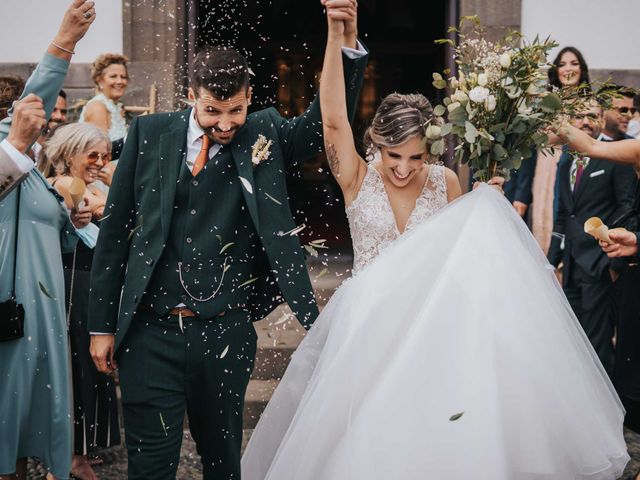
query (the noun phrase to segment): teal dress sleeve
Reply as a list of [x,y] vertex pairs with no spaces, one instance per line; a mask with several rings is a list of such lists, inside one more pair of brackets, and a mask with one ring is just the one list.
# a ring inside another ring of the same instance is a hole
[[[62,88],[69,66],[69,62],[47,53],[46,52],[43,58],[31,75],[27,81],[25,88],[21,96],[21,99],[31,93],[40,97],[44,103],[47,118],[49,118],[53,110],[58,94]],[[4,140],[8,135],[12,120],[13,108],[9,112],[9,116],[0,122],[0,141]]]

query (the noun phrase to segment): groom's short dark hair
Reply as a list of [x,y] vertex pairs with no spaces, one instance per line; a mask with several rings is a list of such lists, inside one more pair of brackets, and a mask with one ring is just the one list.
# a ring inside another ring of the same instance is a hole
[[197,54],[194,60],[192,73],[191,84],[196,94],[201,88],[206,90],[219,99],[228,98],[249,87],[249,69],[245,58],[235,50],[223,47],[206,47]]

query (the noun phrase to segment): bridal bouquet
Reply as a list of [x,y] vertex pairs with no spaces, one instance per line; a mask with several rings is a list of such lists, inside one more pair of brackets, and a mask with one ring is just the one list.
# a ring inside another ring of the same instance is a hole
[[[453,27],[448,31],[458,33],[459,39],[457,43],[449,39],[438,40],[437,43],[450,43],[454,48],[458,74],[445,79],[440,73],[433,73],[433,85],[438,89],[449,89],[450,95],[444,98],[443,104],[434,107],[435,119],[426,129],[426,138],[432,154],[438,156],[445,152],[445,135],[452,134],[456,140],[455,160],[467,164],[474,170],[474,177],[483,181],[495,175],[500,175],[508,178],[510,170],[519,168],[523,159],[529,158],[536,149],[545,148],[548,138],[543,130],[546,126],[554,124],[558,116],[570,113],[577,105],[566,96],[578,97],[575,90],[570,92],[549,90],[547,86],[547,73],[550,66],[546,56],[557,44],[550,40],[526,42],[518,32],[512,32],[497,43],[492,43],[484,39],[483,32],[477,17],[464,17],[458,29]],[[464,22],[472,22],[474,27],[469,35],[461,34]],[[451,72],[445,71],[445,78]]]

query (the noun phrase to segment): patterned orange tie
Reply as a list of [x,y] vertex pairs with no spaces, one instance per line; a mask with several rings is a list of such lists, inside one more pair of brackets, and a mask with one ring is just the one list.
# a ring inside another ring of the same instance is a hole
[[210,138],[206,135],[202,135],[202,147],[195,161],[194,166],[192,172],[192,176],[196,177],[195,176],[202,170],[209,158]]

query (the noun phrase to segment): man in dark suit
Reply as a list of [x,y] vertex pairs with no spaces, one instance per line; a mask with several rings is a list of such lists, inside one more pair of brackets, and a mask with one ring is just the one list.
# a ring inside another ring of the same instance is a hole
[[[611,269],[611,262],[600,248],[597,241],[584,232],[584,223],[588,218],[596,216],[608,224],[629,207],[636,175],[632,168],[592,158],[584,157],[566,151],[559,163],[558,177],[559,189],[559,205],[554,227],[554,234],[548,256],[550,263],[557,267],[562,261],[563,265],[563,289],[572,308],[606,370],[611,373],[613,358],[612,281],[618,273]],[[588,133],[594,138],[599,138],[602,127],[602,109],[594,100],[587,110],[576,116],[572,125]]]
[[[319,314],[288,201],[285,172],[299,162],[315,157],[323,146],[320,108],[317,97],[303,115],[292,120],[283,119],[274,107],[246,116],[251,97],[246,59],[232,50],[210,49],[196,56],[189,95],[195,106],[183,111],[139,117],[132,123],[110,190],[92,268],[89,330],[92,334],[92,355],[100,371],[109,372],[119,365],[126,438],[129,458],[128,479],[175,479],[186,409],[191,432],[201,457],[205,479],[239,479],[244,397],[256,353],[256,334],[252,324],[285,300],[301,323],[308,328]],[[356,38],[356,24],[345,25],[345,77],[349,115],[353,118],[366,62],[366,53]]]
[[520,168],[511,172],[510,180],[506,182],[503,188],[505,196],[512,204],[520,216],[526,219],[527,213],[532,200],[532,189],[537,157],[537,150],[533,154],[530,158],[524,159]]

